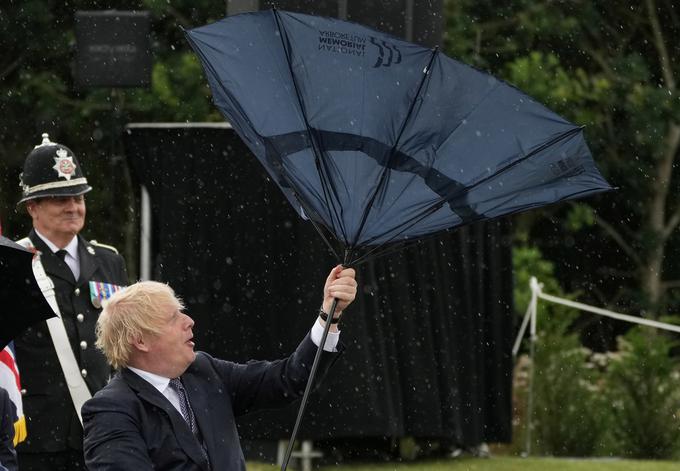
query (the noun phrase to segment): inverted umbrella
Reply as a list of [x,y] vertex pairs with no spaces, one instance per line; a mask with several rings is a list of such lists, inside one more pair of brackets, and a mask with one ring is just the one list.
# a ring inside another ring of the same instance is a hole
[[36,323],[56,315],[45,298],[35,278],[32,265],[33,253],[3,236],[0,236],[0,305],[2,309],[0,313],[0,349],[4,348],[9,342],[22,334],[25,329]]
[[[339,259],[337,246],[344,249],[343,264],[355,265],[374,255],[435,232],[612,189],[596,168],[580,127],[572,124],[512,86],[442,54],[438,49],[428,49],[354,23],[276,10],[239,14],[185,33],[202,63],[217,107],[263,165],[297,211],[311,221]],[[284,464],[285,469],[307,397],[306,390]],[[313,383],[317,355],[308,387]]]

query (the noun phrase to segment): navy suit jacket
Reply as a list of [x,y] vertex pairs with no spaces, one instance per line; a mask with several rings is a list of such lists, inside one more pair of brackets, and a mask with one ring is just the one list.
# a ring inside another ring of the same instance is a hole
[[[293,401],[303,394],[317,348],[308,335],[288,359],[272,361],[255,361],[239,364],[216,359],[203,352],[198,352],[195,360],[181,377],[203,438],[210,462],[205,459],[200,445],[179,412],[158,390],[132,371],[124,369],[115,376],[110,383],[83,406],[85,460],[89,470],[126,470],[143,471],[152,469],[198,471],[240,471],[245,470],[245,461],[241,448],[235,421],[237,416],[259,409],[282,406]],[[326,372],[339,355],[335,353],[323,352],[318,373]]]

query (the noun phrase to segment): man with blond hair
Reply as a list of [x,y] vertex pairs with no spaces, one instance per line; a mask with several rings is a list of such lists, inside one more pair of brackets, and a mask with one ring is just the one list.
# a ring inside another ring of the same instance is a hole
[[[327,319],[332,323],[321,357],[320,372],[328,371],[339,355],[337,319],[355,298],[357,287],[354,270],[339,266],[332,269],[325,283],[322,312],[309,333],[290,357],[275,361],[254,361],[238,364],[214,358],[204,352],[194,352],[193,330],[194,322],[184,311],[184,306],[169,286],[156,282],[139,282],[112,296],[105,306],[97,325],[97,344],[113,367],[119,370],[110,383],[83,406],[85,462],[91,470],[246,470],[235,421],[237,416],[259,409],[282,406],[295,400],[304,392],[312,363]],[[328,314],[334,298],[339,299],[331,320]]]

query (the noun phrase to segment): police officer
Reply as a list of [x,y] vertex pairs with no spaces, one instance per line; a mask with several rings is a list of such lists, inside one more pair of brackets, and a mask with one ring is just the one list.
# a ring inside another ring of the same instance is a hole
[[[33,228],[27,238],[19,242],[37,252],[46,273],[52,281],[63,325],[57,324],[63,335],[60,343],[53,324],[41,323],[31,328],[15,342],[17,362],[21,372],[24,412],[27,419],[27,440],[17,447],[20,469],[24,471],[39,470],[51,471],[84,469],[82,450],[82,427],[76,409],[73,389],[78,383],[86,395],[93,394],[107,384],[111,372],[104,355],[95,348],[95,326],[103,299],[128,283],[124,260],[113,247],[86,240],[79,234],[85,223],[86,208],[84,195],[91,190],[78,160],[69,148],[50,141],[48,134],[43,134],[43,141],[27,155],[20,179],[23,192],[21,201],[32,219]],[[69,375],[65,362],[71,366]]]

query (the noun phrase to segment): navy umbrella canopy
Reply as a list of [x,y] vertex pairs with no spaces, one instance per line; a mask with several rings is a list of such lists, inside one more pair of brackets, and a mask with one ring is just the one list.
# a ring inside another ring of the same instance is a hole
[[[216,105],[266,169],[299,213],[310,220],[339,259],[327,235],[331,233],[344,249],[343,264],[354,265],[390,248],[442,230],[612,189],[597,170],[584,139],[582,130],[510,85],[440,53],[438,49],[426,49],[354,23],[276,10],[234,15],[216,23],[187,31],[186,36],[203,64]],[[319,347],[281,469],[287,467],[321,353]],[[320,345],[324,344],[331,323],[327,324]]]
[[[439,231],[612,189],[596,168],[580,127],[559,116],[519,90],[491,76],[443,55],[438,49],[428,49],[354,23],[276,10],[236,15],[186,32],[187,38],[202,62],[216,105],[302,216],[310,219],[336,256],[340,257],[327,236],[331,234],[344,249],[343,264],[355,265],[373,255]],[[281,469],[286,469],[321,354],[318,350]],[[331,323],[327,324],[320,345],[324,344]]]
[[597,170],[581,129],[510,85],[434,50],[419,46],[354,23],[276,10],[235,15],[213,24],[186,31],[187,37],[203,64],[216,105],[268,171],[296,210],[319,227],[332,234],[351,255],[344,261],[351,264],[361,260],[358,249],[367,247],[372,254],[391,242],[407,242],[438,231],[612,189]]
[[34,274],[32,265],[33,253],[3,236],[0,236],[0,304],[1,308],[0,349],[4,348],[7,344],[20,335],[31,325],[55,316],[54,312],[43,295]]

